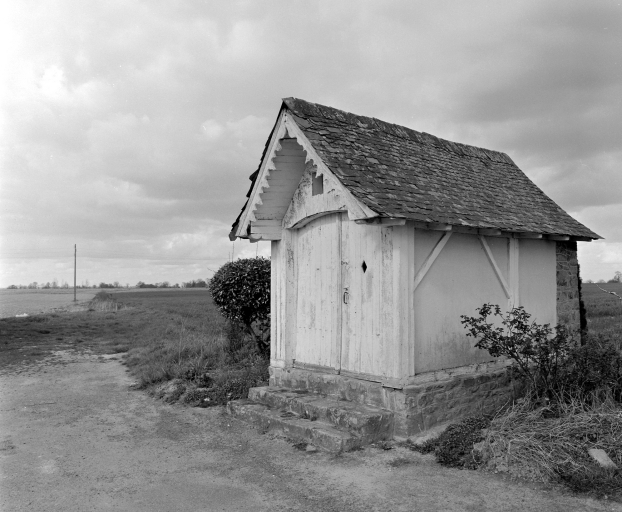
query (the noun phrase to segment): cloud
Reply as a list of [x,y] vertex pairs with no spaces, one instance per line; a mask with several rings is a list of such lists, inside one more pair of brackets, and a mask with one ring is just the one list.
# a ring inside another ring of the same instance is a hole
[[[3,63],[8,71],[0,100],[0,191],[3,270],[0,287],[12,276],[53,272],[56,266],[41,263],[45,257],[64,256],[77,243],[95,254],[88,269],[93,279],[106,280],[110,268],[132,283],[155,267],[172,281],[199,270],[201,263],[218,266],[230,257],[227,229],[237,215],[284,96],[294,96],[413,127],[448,139],[506,151],[544,191],[608,240],[592,245],[611,255],[622,240],[618,225],[621,184],[618,163],[622,154],[622,69],[618,43],[622,37],[621,8],[617,3],[520,2],[506,3],[441,1],[429,3],[396,0],[388,2],[252,1],[168,3],[147,1],[94,3],[65,0],[57,2],[11,2],[1,37],[8,54]],[[605,260],[592,248],[582,253],[597,269]],[[256,246],[238,244],[239,254],[254,254]],[[151,264],[158,258],[174,264]]]

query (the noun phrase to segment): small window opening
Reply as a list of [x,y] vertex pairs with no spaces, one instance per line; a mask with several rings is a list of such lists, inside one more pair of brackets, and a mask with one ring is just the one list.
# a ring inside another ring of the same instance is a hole
[[364,261],[363,260],[362,266],[361,266],[363,270],[364,274],[366,272],[367,268],[366,262]]
[[315,174],[313,175],[312,184],[312,196],[323,194],[323,177],[320,175]]

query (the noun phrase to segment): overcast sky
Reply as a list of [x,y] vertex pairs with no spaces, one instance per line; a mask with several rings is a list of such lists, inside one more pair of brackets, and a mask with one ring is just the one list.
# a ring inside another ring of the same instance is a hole
[[[392,122],[451,140],[507,152],[522,170],[563,208],[606,240],[579,244],[583,279],[610,279],[622,266],[622,10],[620,0],[564,1],[305,1],[11,0],[1,8],[0,45],[2,52],[0,91],[0,286],[57,280],[73,282],[73,245],[78,245],[78,282],[179,282],[208,277],[231,255],[232,245],[226,236],[244,202],[249,182],[284,97],[292,96]],[[239,240],[234,244],[235,256],[254,256],[258,245]],[[259,243],[259,253],[269,255],[269,244]]]

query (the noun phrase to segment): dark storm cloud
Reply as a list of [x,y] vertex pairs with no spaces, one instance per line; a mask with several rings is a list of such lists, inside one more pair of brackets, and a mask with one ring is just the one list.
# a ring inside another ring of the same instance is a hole
[[[12,3],[5,39],[10,51],[6,93],[3,98],[2,211],[3,255],[14,258],[4,265],[0,283],[36,270],[15,260],[25,254],[61,253],[77,240],[91,248],[95,258],[133,258],[126,280],[136,281],[138,267],[149,273],[152,258],[176,259],[171,281],[182,279],[184,260],[192,272],[198,271],[195,257],[217,265],[228,258],[227,227],[236,217],[283,97],[295,96],[404,125],[450,139],[505,151],[554,199],[614,244],[622,241],[611,220],[620,209],[622,183],[618,167],[622,151],[621,7],[618,2],[431,2],[284,2],[82,2],[65,0],[60,2]],[[613,268],[617,260],[593,251],[582,268]]]

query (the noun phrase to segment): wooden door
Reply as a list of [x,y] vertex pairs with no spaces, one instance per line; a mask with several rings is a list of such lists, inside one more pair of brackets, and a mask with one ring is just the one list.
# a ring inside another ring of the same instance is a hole
[[302,367],[329,369],[339,372],[340,364],[342,288],[341,283],[341,214],[336,213],[319,217],[298,230],[296,253],[298,268],[298,285],[296,313],[296,339],[294,365]]
[[[382,227],[375,225],[359,225],[352,221],[347,221],[347,217],[343,219],[341,232],[342,284],[346,299],[343,303],[342,318],[341,367],[343,374],[350,373],[369,378],[385,374],[384,355],[384,346],[386,334],[383,330],[383,320],[382,312],[387,310],[388,305],[381,302],[383,264],[382,249]],[[390,325],[390,320],[384,324]]]

